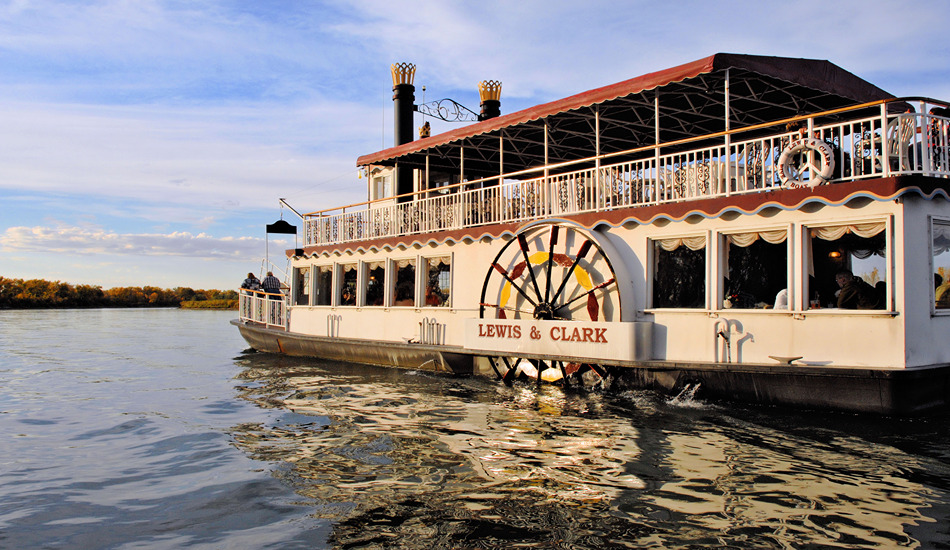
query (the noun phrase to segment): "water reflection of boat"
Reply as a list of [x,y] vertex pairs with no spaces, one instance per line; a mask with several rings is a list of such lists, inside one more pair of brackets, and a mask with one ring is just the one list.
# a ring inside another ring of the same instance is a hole
[[343,547],[381,547],[398,540],[404,547],[465,548],[474,540],[491,547],[578,548],[597,547],[609,537],[633,547],[826,547],[840,545],[843,538],[853,547],[882,547],[946,542],[947,535],[933,528],[944,515],[938,486],[948,473],[936,449],[933,457],[873,439],[892,440],[901,432],[895,421],[871,419],[812,414],[768,415],[707,405],[699,410],[666,402],[647,392],[616,394],[565,392],[550,385],[537,392],[520,386],[491,390],[483,380],[459,380],[423,374],[406,377],[361,365],[342,373],[340,365],[304,363],[271,369],[272,359],[259,354],[246,361],[261,367],[245,369],[239,395],[273,413],[268,421],[231,428],[234,444],[256,459],[273,465],[273,474],[294,488],[313,515],[332,521],[334,542]]
[[[397,146],[358,158],[372,201],[303,215],[303,247],[291,250],[290,294],[282,301],[242,295],[239,328],[249,343],[259,350],[425,370],[493,375],[507,382],[519,374],[570,384],[580,376],[617,378],[626,384],[675,392],[699,384],[702,395],[773,403],[885,412],[915,412],[946,404],[950,390],[950,345],[941,336],[950,326],[950,310],[934,297],[933,279],[950,275],[950,207],[946,183],[950,172],[947,103],[925,98],[897,98],[826,61],[721,54],[502,116],[497,82],[484,83],[481,120],[442,134],[412,140],[414,66],[393,66]],[[862,309],[836,308],[836,274],[847,269],[869,284],[853,282],[867,298]]]

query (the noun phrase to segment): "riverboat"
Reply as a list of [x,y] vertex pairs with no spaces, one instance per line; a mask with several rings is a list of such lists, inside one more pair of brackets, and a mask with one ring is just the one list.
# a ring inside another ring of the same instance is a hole
[[[361,156],[356,162],[368,182],[367,202],[302,214],[302,247],[290,250],[286,294],[241,293],[238,328],[256,350],[397,367],[574,385],[600,380],[614,385],[780,405],[909,414],[946,406],[950,392],[950,213],[947,102],[924,97],[896,97],[828,61],[722,53],[505,115],[500,114],[500,82],[481,82],[478,120],[437,135],[413,137],[421,106],[415,105],[413,64],[393,64],[396,146]],[[865,297],[860,306],[838,300],[849,284]]]

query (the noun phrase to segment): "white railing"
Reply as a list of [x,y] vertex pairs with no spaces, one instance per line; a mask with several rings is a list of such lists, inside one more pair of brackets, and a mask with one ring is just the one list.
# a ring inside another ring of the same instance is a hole
[[[784,148],[800,134],[782,129],[781,133],[733,143],[692,150],[658,155],[653,148],[641,152],[638,160],[520,180],[495,178],[465,184],[443,192],[429,191],[410,202],[366,203],[355,211],[307,215],[304,221],[304,246],[321,245],[422,233],[496,223],[520,222],[539,218],[765,191],[781,187],[778,160]],[[950,177],[950,146],[948,139],[950,119],[927,114],[910,113],[895,115],[879,115],[811,128],[812,135],[831,145],[836,166],[830,183],[910,174]],[[577,163],[595,164],[595,159],[585,159]]]
[[270,293],[240,289],[239,294],[239,312],[241,321],[248,321],[261,324],[267,327],[274,327],[287,328],[287,302],[284,295],[279,293]]

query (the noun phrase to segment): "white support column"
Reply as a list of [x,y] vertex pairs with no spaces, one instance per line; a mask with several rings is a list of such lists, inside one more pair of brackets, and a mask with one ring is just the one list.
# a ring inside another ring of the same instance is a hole
[[595,193],[593,198],[595,206],[595,208],[599,208],[601,204],[601,195],[603,183],[603,180],[600,168],[601,168],[600,132],[599,105],[594,105],[595,127]]
[[654,180],[653,201],[658,203],[660,196],[661,177],[660,168],[660,151],[659,147],[660,141],[659,100],[659,89],[656,89],[654,103],[655,123],[654,134],[655,132],[654,167],[655,176]]
[[914,122],[918,129],[919,133],[919,144],[915,150],[916,158],[916,166],[912,166],[912,169],[919,167],[925,174],[930,174],[933,169],[931,166],[931,156],[930,151],[936,144],[930,142],[937,137],[935,133],[930,131],[929,129],[933,123],[928,117],[930,116],[926,109],[926,102],[921,99],[918,110],[919,114]]
[[714,240],[718,234],[711,230],[706,230],[706,261],[705,280],[709,281],[706,292],[705,303],[707,310],[713,310],[718,308],[717,299],[721,295],[717,278],[719,270],[717,266],[718,256],[718,248],[717,244]]
[[887,104],[883,103],[881,106],[881,153],[880,162],[883,168],[883,177],[890,177],[890,163],[889,158],[890,152],[888,149],[889,141],[887,138],[887,127],[888,123],[887,116]]
[[[731,128],[730,88],[730,70],[726,69],[724,90],[725,128],[726,133],[725,138],[725,179],[724,183],[726,196],[731,195],[731,179],[733,171],[731,160],[731,136],[730,132]],[[738,156],[736,162],[738,163]]]
[[504,204],[502,186],[503,188],[504,160],[504,156],[503,139],[504,131],[503,129],[499,131],[499,182],[496,193],[497,201],[496,211],[498,212],[498,221],[503,221],[508,219],[504,211]]
[[544,133],[543,137],[544,151],[544,164],[543,177],[544,183],[543,188],[548,197],[545,203],[549,213],[554,212],[554,201],[557,200],[557,194],[552,194],[549,176],[549,127],[546,119],[543,123]]
[[[886,288],[885,307],[887,311],[895,311],[896,306],[894,297],[896,288],[895,273],[894,267],[896,258],[896,254],[892,252],[897,250],[895,241],[894,222],[894,217],[891,215],[885,219],[885,247],[888,252],[886,260],[885,270]],[[902,281],[902,287],[907,285],[906,281]],[[907,261],[903,257],[900,261]],[[904,270],[902,270],[902,276],[904,276]]]
[[503,185],[504,163],[504,157],[503,138],[504,130],[500,130],[499,135],[499,186]]
[[456,199],[454,203],[457,210],[455,218],[457,227],[466,227],[470,222],[467,217],[471,207],[465,203],[471,199],[471,194],[465,194],[466,188],[464,184],[464,145],[460,145],[459,149],[460,153],[459,184],[456,191]]
[[790,311],[799,311],[801,306],[802,285],[801,276],[796,277],[795,273],[801,273],[800,265],[802,260],[801,247],[801,233],[800,226],[794,223],[787,224],[787,279],[786,283],[787,299],[787,309]]

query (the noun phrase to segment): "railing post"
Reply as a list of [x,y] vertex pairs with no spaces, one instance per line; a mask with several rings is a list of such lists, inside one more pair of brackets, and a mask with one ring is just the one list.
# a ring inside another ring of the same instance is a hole
[[881,108],[881,157],[880,161],[882,168],[882,173],[883,177],[890,177],[890,165],[888,141],[887,130],[888,121],[887,118],[887,103],[882,103]]
[[933,138],[931,128],[934,122],[931,115],[926,112],[926,102],[920,101],[920,114],[918,117],[918,129],[921,136],[920,140],[919,155],[920,159],[918,159],[917,164],[925,175],[932,172],[931,163],[932,156],[931,152],[933,145],[931,141]]

